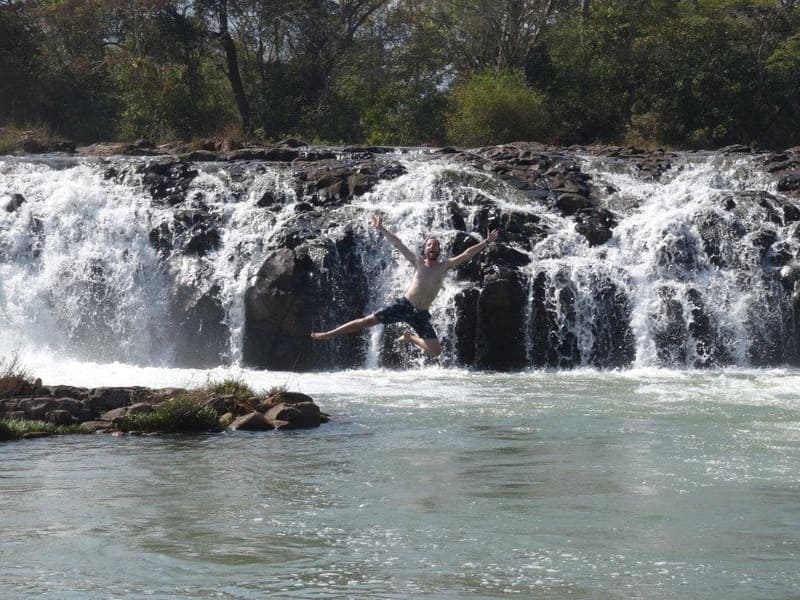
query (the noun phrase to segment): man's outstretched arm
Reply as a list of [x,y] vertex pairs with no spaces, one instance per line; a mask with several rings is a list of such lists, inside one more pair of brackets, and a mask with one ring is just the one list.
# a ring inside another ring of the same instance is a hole
[[491,230],[488,234],[486,239],[468,248],[464,252],[454,257],[447,260],[448,268],[454,268],[471,259],[486,248],[491,243],[496,241],[499,233],[498,230]]
[[411,264],[416,266],[418,256],[406,246],[398,237],[388,230],[382,225],[382,219],[376,215],[372,215],[372,223],[375,228],[383,234],[386,238]]

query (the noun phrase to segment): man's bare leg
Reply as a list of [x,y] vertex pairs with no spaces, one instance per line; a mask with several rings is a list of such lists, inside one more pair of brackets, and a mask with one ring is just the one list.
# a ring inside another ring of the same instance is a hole
[[424,339],[408,331],[406,331],[394,341],[397,343],[404,342],[411,343],[422,349],[424,351],[431,357],[435,357],[441,355],[441,348],[439,340],[436,338],[428,338]]
[[316,340],[326,340],[341,335],[356,332],[373,326],[379,323],[378,319],[373,315],[368,315],[368,316],[353,320],[327,332],[317,332],[311,333],[311,337]]

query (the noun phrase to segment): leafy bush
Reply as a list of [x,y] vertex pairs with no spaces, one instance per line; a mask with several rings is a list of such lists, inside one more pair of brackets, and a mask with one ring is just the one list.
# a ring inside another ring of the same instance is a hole
[[131,414],[124,416],[115,423],[116,427],[122,431],[160,432],[164,433],[220,431],[221,427],[216,413],[203,399],[196,396],[185,394],[171,399],[156,407],[153,411]]
[[507,71],[474,75],[454,87],[451,93],[451,109],[446,116],[446,135],[452,143],[469,146],[496,144],[522,140],[533,141],[545,139],[548,134],[548,117],[544,96],[529,86],[521,72]]

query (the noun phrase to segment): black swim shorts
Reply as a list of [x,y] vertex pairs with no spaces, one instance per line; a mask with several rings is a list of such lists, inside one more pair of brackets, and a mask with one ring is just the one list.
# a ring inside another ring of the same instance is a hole
[[409,300],[404,297],[400,297],[391,304],[375,312],[374,315],[380,323],[385,324],[400,322],[404,322],[411,326],[418,336],[423,339],[427,339],[438,338],[430,320],[431,316],[428,310],[419,310],[414,307]]

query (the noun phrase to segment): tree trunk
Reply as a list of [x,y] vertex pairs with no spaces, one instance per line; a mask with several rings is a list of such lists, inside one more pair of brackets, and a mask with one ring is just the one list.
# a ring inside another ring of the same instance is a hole
[[225,52],[227,65],[227,74],[242,122],[242,128],[245,134],[252,133],[253,128],[250,105],[243,86],[240,74],[238,57],[235,45],[228,28],[228,19],[227,0],[220,0],[218,7],[219,31],[218,36]]

